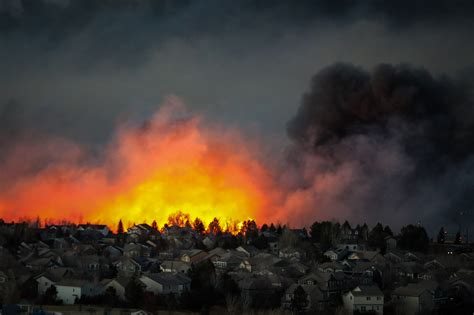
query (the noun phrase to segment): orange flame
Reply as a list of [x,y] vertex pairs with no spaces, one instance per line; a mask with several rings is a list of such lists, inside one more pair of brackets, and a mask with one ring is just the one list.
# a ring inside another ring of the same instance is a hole
[[[33,218],[37,216],[51,220],[68,220],[74,222],[104,223],[115,229],[120,218],[126,224],[156,221],[160,227],[165,224],[170,216],[178,211],[189,214],[186,220],[192,221],[199,217],[206,227],[217,217],[223,228],[229,230],[248,219],[264,220],[268,218],[265,211],[272,208],[272,200],[279,192],[274,186],[269,170],[258,159],[256,145],[245,141],[234,132],[217,128],[203,127],[200,117],[187,117],[183,107],[177,100],[171,100],[156,113],[145,127],[121,127],[113,143],[108,146],[102,162],[93,166],[82,162],[87,155],[81,147],[63,140],[51,139],[41,147],[46,155],[61,154],[61,158],[50,166],[33,175],[25,176],[17,180],[0,195],[0,216],[7,220],[17,220],[22,217]],[[18,152],[41,150],[29,147],[16,150]],[[16,158],[14,154],[7,158],[7,164]],[[59,147],[68,154],[53,151]]]

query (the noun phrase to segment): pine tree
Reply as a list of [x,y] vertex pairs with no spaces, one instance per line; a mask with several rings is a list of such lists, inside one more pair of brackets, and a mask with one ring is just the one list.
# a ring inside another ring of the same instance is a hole
[[122,234],[124,233],[124,229],[123,224],[121,218],[118,224],[117,233],[118,234]]
[[202,234],[204,233],[205,229],[205,227],[203,223],[200,219],[196,217],[193,223],[193,228],[197,233]]
[[282,226],[279,224],[276,230],[276,233],[280,235],[282,234],[283,230]]
[[273,233],[276,232],[276,229],[273,223],[272,222],[269,228],[269,231]]
[[125,288],[125,290],[124,294],[127,301],[129,302],[130,306],[135,307],[139,306],[143,299],[144,294],[144,290],[143,286],[138,280],[133,278],[128,283]]
[[152,223],[152,227],[154,230],[158,230],[158,228],[156,220],[155,219]]
[[429,243],[429,239],[425,229],[421,226],[410,225],[402,227],[400,235],[400,239],[398,243],[399,247],[403,250],[412,250],[424,252],[428,250]]
[[217,235],[221,233],[222,232],[221,229],[219,221],[217,218],[214,218],[212,222],[209,224],[208,228],[208,232],[214,235]]
[[291,303],[291,309],[297,314],[305,310],[308,305],[308,296],[307,294],[301,286],[299,286],[295,289]]
[[456,234],[455,240],[455,244],[461,244],[461,234],[459,230]]
[[386,236],[393,236],[393,233],[391,229],[387,224],[384,229],[384,234],[385,232]]
[[438,244],[442,244],[445,243],[445,232],[444,227],[442,227],[439,232],[437,238],[437,242]]

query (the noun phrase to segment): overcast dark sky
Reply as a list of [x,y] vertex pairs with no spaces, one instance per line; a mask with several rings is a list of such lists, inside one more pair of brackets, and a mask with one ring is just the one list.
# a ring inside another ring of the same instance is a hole
[[381,62],[396,63],[409,63],[426,68],[434,73],[446,73],[456,76],[472,67],[474,52],[472,37],[474,5],[472,1],[392,1],[266,1],[250,0],[228,1],[199,1],[45,0],[0,0],[0,108],[7,106],[2,115],[12,129],[33,126],[88,142],[104,142],[110,134],[119,115],[132,115],[143,120],[170,94],[179,96],[192,108],[220,121],[240,126],[281,142],[288,141],[285,132],[285,124],[297,111],[303,92],[309,87],[309,79],[321,68],[340,60],[369,68]]
[[[400,224],[420,220],[429,221],[433,232],[444,222],[458,223],[458,212],[474,204],[474,159],[470,148],[474,147],[473,73],[474,67],[474,0],[330,1],[192,0],[0,0],[0,155],[8,145],[27,134],[34,139],[36,133],[58,135],[98,148],[107,143],[119,120],[145,121],[170,94],[180,97],[190,109],[213,121],[239,128],[243,133],[256,134],[274,149],[286,153],[274,158],[285,160],[285,154],[295,154],[294,164],[284,165],[279,181],[288,191],[283,207],[302,222],[313,220],[317,206],[319,218],[350,218],[358,221],[387,219]],[[335,186],[320,185],[329,179]]]

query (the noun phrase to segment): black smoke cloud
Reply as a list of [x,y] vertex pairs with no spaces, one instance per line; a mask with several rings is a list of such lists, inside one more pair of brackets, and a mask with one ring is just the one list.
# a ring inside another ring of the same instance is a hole
[[[294,144],[291,160],[304,182],[294,183],[300,195],[302,190],[312,195],[313,207],[336,217],[345,216],[357,219],[382,220],[389,218],[400,224],[416,220],[434,225],[459,222],[459,211],[468,212],[474,217],[471,209],[474,198],[474,103],[469,82],[451,79],[446,76],[436,77],[426,70],[408,65],[379,64],[370,72],[350,64],[338,64],[325,68],[313,77],[309,91],[303,97],[302,103],[296,115],[287,125],[287,131]],[[329,177],[334,185],[329,191],[320,190],[317,186],[323,184]]]

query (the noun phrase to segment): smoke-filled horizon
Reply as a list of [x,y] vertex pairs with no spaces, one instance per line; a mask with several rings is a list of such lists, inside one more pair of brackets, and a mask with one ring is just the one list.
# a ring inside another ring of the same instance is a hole
[[306,216],[305,206],[312,203],[318,210],[318,216],[353,219],[356,223],[370,217],[371,222],[388,220],[397,226],[411,222],[419,222],[429,226],[460,224],[464,219],[469,223],[472,217],[474,165],[473,147],[474,135],[474,104],[470,88],[462,81],[455,81],[446,76],[436,77],[426,70],[408,65],[381,64],[368,71],[349,64],[335,64],[322,70],[313,77],[310,89],[304,95],[297,113],[287,126],[288,135],[294,141],[289,153],[289,164],[293,166],[288,172],[295,184],[288,200],[295,205],[297,218]]
[[[110,151],[124,125],[135,127],[150,124],[170,95],[176,95],[186,104],[188,114],[233,134],[244,152],[252,152],[234,164],[239,174],[256,182],[257,190],[270,189],[272,198],[254,197],[249,199],[271,204],[271,209],[260,210],[260,218],[270,218],[295,225],[305,225],[315,219],[340,219],[356,223],[381,221],[397,225],[420,222],[434,231],[442,225],[458,227],[461,211],[472,218],[473,162],[472,158],[473,124],[472,78],[474,47],[472,40],[474,6],[471,1],[408,1],[386,2],[278,1],[270,3],[253,0],[227,1],[141,1],[19,0],[0,0],[0,201],[11,200],[21,185],[31,184],[65,163],[81,174],[100,179],[102,188],[108,187]],[[244,170],[253,161],[267,177],[258,179]],[[238,156],[238,149],[228,145],[226,158],[211,163],[217,166],[231,156]],[[203,144],[216,138],[213,128],[206,128]],[[129,187],[129,176],[119,179],[119,187]],[[0,217],[8,211],[0,207]]]

